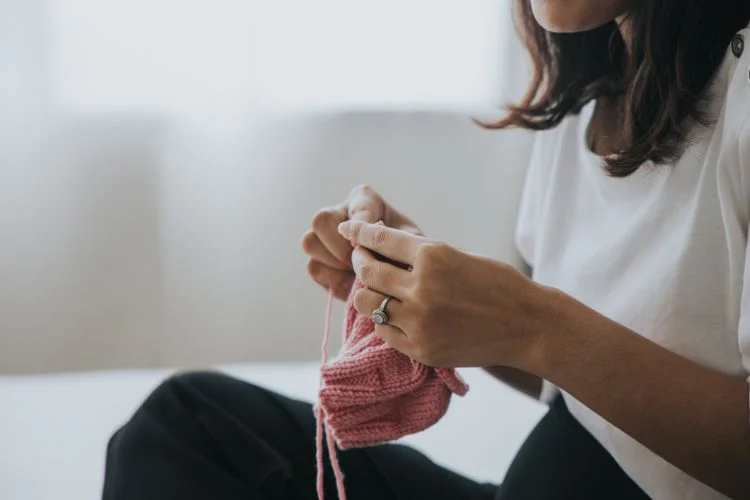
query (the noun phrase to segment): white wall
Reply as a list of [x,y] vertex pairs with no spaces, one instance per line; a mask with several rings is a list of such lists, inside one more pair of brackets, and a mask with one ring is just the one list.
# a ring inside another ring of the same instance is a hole
[[[370,183],[432,235],[467,249],[518,262],[511,240],[516,207],[528,151],[529,136],[522,132],[487,132],[470,122],[470,110],[500,96],[516,96],[528,72],[504,8],[489,0],[400,3],[396,0],[369,5],[368,16],[360,16],[342,0],[328,0],[304,11],[306,22],[299,23],[304,0],[287,0],[271,9],[265,2],[224,0],[213,6],[197,1],[0,0],[0,372],[27,372],[183,364],[204,364],[243,360],[313,359],[318,357],[326,294],[306,278],[300,239],[316,209],[340,201],[356,183]],[[127,33],[139,33],[138,43],[127,43]]]
[[517,261],[511,238],[528,137],[522,132],[487,132],[475,127],[466,115],[431,113],[363,113],[290,115],[211,127],[211,120],[181,120],[179,127],[148,121],[102,123],[91,119],[61,123],[40,141],[36,157],[14,158],[14,164],[5,164],[0,191],[0,328],[0,369],[5,372],[36,371],[274,359],[308,359],[317,357],[326,295],[307,279],[299,239],[317,208],[340,201],[354,184],[368,182],[419,223],[428,234],[470,250]]

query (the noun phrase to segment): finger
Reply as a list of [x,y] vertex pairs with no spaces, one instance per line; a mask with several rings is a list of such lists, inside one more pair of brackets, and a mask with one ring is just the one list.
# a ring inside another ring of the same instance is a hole
[[343,270],[351,270],[350,266],[336,258],[325,246],[317,235],[313,230],[308,230],[304,235],[302,241],[302,247],[306,254],[313,259],[333,268]]
[[[354,294],[353,304],[356,310],[361,314],[369,318],[375,309],[379,308],[386,296],[378,292],[365,288],[361,288]],[[403,304],[395,298],[390,300],[386,306],[385,310],[388,317],[388,325],[401,329],[400,322],[404,319],[402,314]]]
[[357,221],[347,221],[338,226],[339,232],[347,239],[356,245],[360,245],[386,257],[408,265],[413,265],[416,258],[417,248],[428,239],[403,231],[387,227],[383,225],[370,224]]
[[413,357],[410,353],[414,350],[408,337],[401,329],[388,325],[375,325],[375,334],[377,335],[392,347],[398,351],[408,356],[413,359]]
[[334,296],[342,300],[346,300],[348,298],[355,276],[353,272],[349,271],[344,271],[332,268],[316,260],[310,259],[307,266],[308,272],[313,279],[315,281],[323,287],[327,289],[332,288]]
[[405,296],[411,284],[413,278],[413,274],[392,264],[376,259],[372,252],[361,246],[357,246],[352,255],[352,264],[355,273],[368,288],[386,295],[392,296],[397,298]]
[[337,259],[347,265],[351,263],[350,257],[352,248],[350,243],[339,234],[336,229],[339,224],[347,219],[346,207],[342,205],[341,206],[324,208],[317,212],[312,221],[311,225],[313,230],[327,250]]
[[367,185],[359,185],[352,190],[347,201],[347,214],[349,219],[373,223],[383,218],[385,209],[385,204],[383,199],[377,192]]

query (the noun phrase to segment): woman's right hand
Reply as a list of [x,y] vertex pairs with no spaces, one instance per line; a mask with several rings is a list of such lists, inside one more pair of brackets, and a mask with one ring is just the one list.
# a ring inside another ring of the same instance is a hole
[[311,227],[302,237],[302,246],[309,259],[307,266],[308,272],[312,279],[327,289],[332,288],[335,296],[342,300],[346,300],[354,279],[351,260],[352,248],[350,242],[341,236],[337,229],[339,224],[347,220],[359,220],[372,223],[382,220],[386,226],[421,235],[419,228],[409,219],[387,204],[383,198],[369,186],[361,185],[354,188],[343,203],[319,210],[312,219]]

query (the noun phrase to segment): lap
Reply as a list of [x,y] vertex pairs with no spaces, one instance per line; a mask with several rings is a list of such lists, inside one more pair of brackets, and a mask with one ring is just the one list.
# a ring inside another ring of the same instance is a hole
[[[104,494],[105,500],[158,500],[211,498],[216,500],[279,499],[316,500],[315,421],[311,405],[218,373],[200,372],[173,376],[152,393],[127,424],[113,436],[108,449]],[[568,412],[562,400],[558,399],[524,442],[500,487],[476,482],[440,466],[410,447],[392,444],[340,451],[338,455],[345,476],[346,492],[349,500],[431,498],[473,500],[544,500],[602,498],[614,500],[644,500],[648,498],[619,467],[610,455]],[[336,489],[331,468],[327,465],[325,471],[326,498],[335,498]]]
[[[161,488],[158,498],[208,498],[208,496],[188,496],[197,492],[211,492],[210,498],[286,498],[317,499],[315,488],[315,420],[311,404],[295,400],[251,384],[218,373],[201,372],[178,375],[167,380],[148,399],[124,428],[111,441],[109,454],[127,459],[128,453],[112,449],[123,444],[133,447],[134,438],[127,433],[149,434],[145,440],[159,445],[151,451],[161,455],[161,484],[143,484],[150,490],[141,492],[138,498],[147,499],[153,487]],[[478,483],[437,465],[421,453],[406,446],[389,444],[374,447],[339,451],[338,457],[345,476],[347,498],[354,500],[431,498],[492,500],[496,486]],[[117,491],[117,473],[109,464],[104,490]],[[327,497],[335,498],[335,483],[328,465],[325,474]],[[184,484],[176,486],[168,484],[169,476],[179,473]]]

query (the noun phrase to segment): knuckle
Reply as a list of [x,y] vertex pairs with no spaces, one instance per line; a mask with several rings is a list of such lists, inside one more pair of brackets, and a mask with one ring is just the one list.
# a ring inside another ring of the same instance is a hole
[[415,254],[415,264],[419,265],[419,268],[423,264],[430,259],[431,245],[427,243],[424,243],[419,245],[416,249]]
[[371,239],[371,244],[376,248],[381,248],[387,244],[389,237],[389,233],[385,227],[379,227],[372,232]]
[[322,231],[329,230],[336,224],[337,217],[334,208],[325,208],[318,211],[314,216],[311,222],[311,226],[314,232],[318,232]]
[[302,238],[301,243],[303,249],[305,253],[310,254],[314,251],[316,241],[317,237],[313,230],[307,230],[304,234]]
[[360,233],[361,225],[359,224],[352,224],[350,227],[350,240],[353,241],[357,241],[359,237]]
[[360,279],[364,282],[370,282],[376,277],[377,273],[377,267],[373,264],[368,263],[361,266],[360,271]]
[[433,265],[446,257],[446,255],[450,250],[450,246],[442,242],[427,242],[418,246],[415,255],[415,261],[423,267],[426,265]]
[[314,279],[318,280],[320,277],[322,269],[321,264],[317,261],[313,259],[309,259],[307,265],[307,271]]
[[345,300],[348,298],[349,293],[351,290],[353,278],[348,275],[344,275],[337,279],[332,285],[337,296]]

